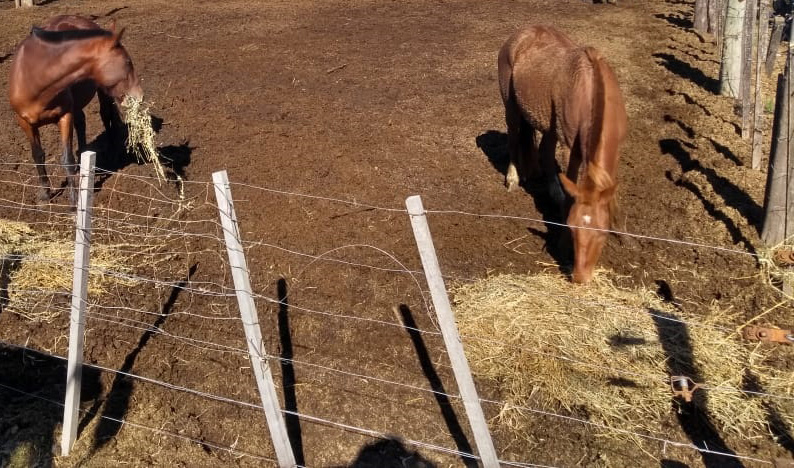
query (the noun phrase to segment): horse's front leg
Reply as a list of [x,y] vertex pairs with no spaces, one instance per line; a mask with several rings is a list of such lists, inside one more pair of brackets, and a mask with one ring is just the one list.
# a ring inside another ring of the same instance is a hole
[[60,132],[62,147],[62,152],[61,163],[64,167],[67,173],[67,187],[70,205],[72,208],[76,207],[77,201],[77,192],[78,178],[77,167],[72,149],[73,143],[73,131],[74,125],[72,113],[65,113],[58,122]]
[[48,203],[51,197],[50,183],[46,172],[45,159],[46,156],[41,144],[39,130],[17,114],[17,121],[28,139],[31,147],[31,153],[37,172],[39,180],[39,185],[37,201],[42,204]]

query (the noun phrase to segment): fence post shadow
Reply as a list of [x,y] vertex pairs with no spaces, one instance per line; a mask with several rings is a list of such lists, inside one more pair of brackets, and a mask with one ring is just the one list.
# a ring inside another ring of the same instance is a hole
[[134,385],[132,379],[120,373],[130,373],[139,354],[156,332],[164,323],[170,314],[180,294],[197,270],[198,263],[194,263],[190,268],[185,278],[172,287],[171,293],[162,308],[160,315],[150,328],[142,335],[136,348],[127,355],[118,373],[114,377],[113,382],[105,400],[98,399],[92,406],[78,426],[78,436],[98,413],[99,407],[105,404],[94,432],[94,440],[88,458],[100,449],[120,431],[123,419],[128,409]]
[[[427,348],[409,307],[401,303],[398,308],[399,316],[413,344],[421,367],[434,393],[435,399],[441,411],[442,416],[455,443],[458,451],[470,454],[474,453],[472,448],[454,411],[442,382],[434,366]],[[468,468],[478,468],[477,462],[472,458],[461,456],[462,464]]]
[[[649,308],[648,312],[656,327],[660,343],[666,356],[667,369],[670,376],[687,376],[697,383],[704,381],[702,375],[695,366],[691,342],[686,324],[667,312]],[[702,389],[694,393],[692,403],[676,399],[672,399],[672,406],[681,427],[694,446],[732,455],[736,455],[727,445],[704,412],[707,405],[707,396]],[[744,466],[737,458],[710,453],[700,452],[704,466],[708,468],[740,468]],[[668,302],[674,303],[672,292],[666,282],[658,282],[661,296]],[[676,461],[664,460],[660,466],[679,466]]]
[[[289,307],[287,285],[285,278],[280,278],[277,283],[277,295],[279,302],[278,327],[281,346],[281,356],[280,363],[282,375],[282,386],[285,410],[294,413],[298,413],[297,397],[295,391],[296,379],[294,367],[292,363],[293,351],[289,321]],[[299,416],[288,413],[284,415],[287,433],[298,465],[305,465],[302,439],[302,435]]]

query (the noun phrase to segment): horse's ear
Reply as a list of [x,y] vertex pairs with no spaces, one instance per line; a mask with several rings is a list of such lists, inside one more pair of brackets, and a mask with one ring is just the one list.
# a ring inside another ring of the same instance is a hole
[[577,184],[572,181],[564,174],[560,172],[559,177],[562,186],[567,193],[574,198],[576,198],[579,196],[580,192]]
[[119,44],[124,33],[126,29],[127,28],[120,28],[122,29],[117,32],[118,33],[114,32],[113,39],[115,44]]
[[617,191],[618,183],[615,183],[614,185],[604,190],[599,193],[599,197],[602,202],[607,202],[611,200],[615,195],[616,191]]
[[111,21],[109,28],[109,30],[115,34],[116,30],[116,20],[114,17]]

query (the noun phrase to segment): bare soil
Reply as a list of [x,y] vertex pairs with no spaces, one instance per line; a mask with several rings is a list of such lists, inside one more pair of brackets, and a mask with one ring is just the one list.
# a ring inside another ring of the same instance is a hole
[[[150,237],[162,226],[214,237],[171,235],[146,241],[161,244],[160,254],[140,257],[136,273],[165,283],[112,288],[87,324],[85,362],[255,404],[258,399],[239,321],[219,320],[237,315],[235,299],[200,293],[232,286],[209,183],[213,171],[228,170],[243,238],[254,243],[246,252],[255,292],[271,298],[288,297],[286,306],[257,300],[266,348],[274,356],[314,365],[271,361],[287,410],[466,452],[474,445],[460,402],[374,380],[365,376],[457,393],[440,338],[377,323],[317,314],[305,309],[389,322],[415,320],[418,329],[434,329],[413,276],[296,256],[265,244],[317,255],[340,248],[327,256],[391,269],[402,268],[392,258],[364,245],[377,246],[412,271],[421,268],[406,214],[280,193],[302,193],[402,209],[405,197],[421,193],[426,209],[506,214],[541,219],[552,217],[539,187],[505,191],[506,136],[496,74],[496,52],[515,28],[530,23],[551,23],[581,42],[598,47],[614,67],[627,101],[630,128],[620,164],[621,228],[633,233],[756,252],[766,173],[750,170],[750,145],[740,137],[732,100],[715,95],[720,57],[713,39],[691,32],[692,1],[641,0],[591,5],[575,0],[331,0],[327,1],[55,0],[31,9],[12,9],[12,2],[0,1],[0,89],[5,89],[15,45],[34,25],[55,14],[93,14],[102,25],[117,18],[154,113],[163,122],[157,139],[164,154],[180,161],[192,210],[172,222],[174,187],[160,188],[131,176],[152,177],[151,167],[132,163],[103,180],[95,199],[100,212],[115,210],[151,217],[127,219]],[[269,464],[257,458],[226,453],[218,445],[259,457],[274,458],[262,412],[99,371],[86,370],[83,429],[71,457],[54,457],[63,409],[45,400],[63,401],[64,366],[58,359],[0,347],[0,383],[34,394],[29,396],[0,388],[0,466],[22,456],[22,466],[259,466]],[[612,235],[600,261],[622,285],[655,285],[688,310],[704,313],[714,301],[746,321],[780,302],[780,296],[761,283],[754,256],[648,239]],[[559,271],[567,256],[557,248],[557,233],[539,222],[435,213],[428,217],[443,272],[456,282],[496,272]],[[591,428],[560,419],[539,416],[533,432],[517,434],[491,420],[501,459],[559,466],[741,466],[721,457],[701,456],[690,449],[604,438]],[[301,462],[308,466],[408,466],[421,457],[439,466],[461,466],[463,459],[425,448],[380,441],[342,428],[286,417]],[[53,226],[71,237],[68,216],[11,208],[12,202],[33,203],[34,192],[20,183],[34,184],[28,145],[8,106],[0,106],[0,156],[4,167],[0,216]],[[669,425],[647,429],[676,440],[763,459],[790,456],[791,437],[747,441],[716,432],[697,418],[676,417],[672,404]],[[12,313],[0,312],[0,339],[62,356],[66,354],[67,314],[50,324],[32,324]],[[87,110],[89,133],[106,168],[97,104]],[[58,152],[55,127],[44,130],[44,145],[55,163]],[[766,316],[771,323],[787,324],[792,309],[786,304]],[[483,396],[499,399],[499,383],[477,381]],[[107,229],[98,235],[108,241],[132,241],[135,231],[119,234]],[[113,422],[112,418],[177,434],[186,438]],[[359,376],[331,373],[316,365],[341,369]],[[499,407],[485,405],[488,418],[496,417]]]

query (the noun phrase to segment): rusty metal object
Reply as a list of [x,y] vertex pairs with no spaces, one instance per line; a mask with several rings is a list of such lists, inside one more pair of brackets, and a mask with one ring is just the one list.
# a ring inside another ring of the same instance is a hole
[[693,393],[700,387],[700,384],[696,383],[690,378],[686,376],[671,376],[670,381],[673,394],[675,397],[680,396],[687,402],[692,402]]
[[781,266],[794,266],[794,249],[781,249],[774,252],[773,258],[775,263]]
[[794,344],[794,332],[791,330],[756,326],[746,326],[742,331],[743,337],[748,340],[757,341],[775,342],[778,343]]

